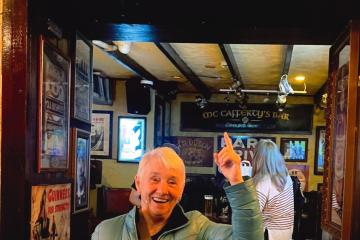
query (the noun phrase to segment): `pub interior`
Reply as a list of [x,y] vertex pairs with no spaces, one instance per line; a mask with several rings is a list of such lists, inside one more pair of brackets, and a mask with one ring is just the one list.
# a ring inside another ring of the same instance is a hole
[[[358,100],[360,24],[351,2],[344,7],[344,2],[297,3],[290,14],[289,6],[272,3],[272,13],[256,8],[256,3],[236,4],[213,6],[203,1],[191,4],[187,1],[172,3],[148,3],[144,1],[106,1],[96,4],[83,1],[66,1],[51,3],[45,0],[1,1],[1,100],[0,105],[1,138],[0,188],[1,194],[0,239],[89,239],[96,225],[103,220],[128,212],[133,206],[129,201],[131,187],[140,161],[145,152],[168,143],[177,146],[186,167],[186,184],[181,204],[185,211],[196,210],[206,214],[213,221],[231,225],[231,210],[222,187],[225,179],[213,162],[213,154],[224,146],[223,132],[229,132],[235,151],[242,157],[243,175],[250,176],[255,146],[260,139],[269,139],[275,142],[283,155],[290,175],[298,176],[306,202],[298,208],[294,228],[294,239],[356,239],[360,234],[360,174],[358,148]],[[309,17],[293,18],[293,16],[304,12]],[[210,214],[205,206],[210,201]],[[247,9],[257,9],[257,14]],[[43,221],[48,221],[44,231]]]

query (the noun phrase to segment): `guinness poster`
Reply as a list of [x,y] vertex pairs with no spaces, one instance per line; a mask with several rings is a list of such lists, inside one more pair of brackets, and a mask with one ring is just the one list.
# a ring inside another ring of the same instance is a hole
[[232,103],[209,103],[207,107],[203,109],[198,108],[195,102],[181,102],[181,131],[224,132],[222,131],[235,132],[270,133],[286,133],[307,134],[311,134],[312,126],[313,105],[287,105],[285,109],[280,113],[277,108],[274,104],[248,104],[246,109],[239,108],[238,104]]
[[55,185],[46,185],[32,186],[31,193],[31,227],[30,240],[46,240],[50,239],[63,240],[70,240],[70,211],[71,207],[70,203],[71,199],[71,184],[57,184]]

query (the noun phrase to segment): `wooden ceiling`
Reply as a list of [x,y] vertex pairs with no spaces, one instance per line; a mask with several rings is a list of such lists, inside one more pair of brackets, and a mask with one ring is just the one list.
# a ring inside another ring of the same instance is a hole
[[99,40],[114,44],[118,41],[132,42],[131,49],[127,56],[112,51],[110,61],[107,54],[94,47],[94,67],[105,72],[111,77],[122,79],[143,78],[161,82],[175,82],[182,92],[199,92],[206,96],[230,85],[234,79],[241,81],[244,88],[275,89],[283,72],[289,72],[289,81],[296,90],[302,90],[304,85],[297,85],[293,80],[297,74],[304,74],[309,95],[314,95],[326,80],[329,48],[351,19],[360,17],[360,13],[355,6],[355,1],[341,0],[296,1],[290,4],[286,1],[243,1],[211,2],[202,0],[194,1],[185,0],[181,1],[110,0],[96,1],[74,0],[53,1],[29,0],[30,15],[40,23],[49,18],[58,23],[60,27],[69,31],[76,29],[83,33],[88,39]]
[[[288,73],[288,80],[295,90],[304,90],[304,84],[296,81],[295,77],[299,75],[305,76],[305,82],[307,87],[308,95],[315,95],[324,84],[327,79],[329,51],[329,45],[297,45],[291,46],[291,51],[287,53],[288,45],[262,44],[227,44],[227,55],[223,53],[221,49],[224,45],[220,44],[198,43],[174,43],[158,44],[147,42],[131,42],[129,54],[125,55],[116,50],[116,55],[112,52],[106,52],[95,46],[94,51],[94,69],[102,71],[110,77],[123,80],[144,78],[155,81],[176,82],[180,92],[199,92],[205,94],[217,93],[223,88],[229,88],[235,80],[241,80],[244,89],[264,89],[277,90],[280,79],[283,73]],[[133,67],[134,61],[141,69]],[[120,42],[109,43],[120,46]],[[168,48],[172,49],[174,53],[170,54]],[[174,61],[174,56],[179,59]],[[163,46],[169,47],[164,50]],[[182,60],[182,64],[177,63]],[[231,62],[228,58],[233,59]]]

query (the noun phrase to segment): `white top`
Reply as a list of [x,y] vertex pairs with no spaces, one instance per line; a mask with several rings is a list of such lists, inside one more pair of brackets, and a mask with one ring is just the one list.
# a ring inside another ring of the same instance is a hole
[[287,177],[287,181],[284,190],[281,192],[278,191],[276,187],[271,181],[270,177],[268,175],[258,183],[256,187],[258,197],[260,205],[260,209],[262,214],[264,224],[264,228],[268,229],[269,239],[274,239],[279,240],[292,238],[292,234],[294,222],[294,203],[293,188],[293,184],[292,180],[290,176]]

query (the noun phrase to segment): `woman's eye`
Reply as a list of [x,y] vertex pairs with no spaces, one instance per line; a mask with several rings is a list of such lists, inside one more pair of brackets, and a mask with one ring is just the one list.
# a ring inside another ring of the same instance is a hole
[[160,180],[160,179],[156,177],[152,177],[150,180],[153,182],[159,182]]
[[170,183],[168,184],[172,185],[176,185],[177,184],[176,181],[172,180],[168,182]]

